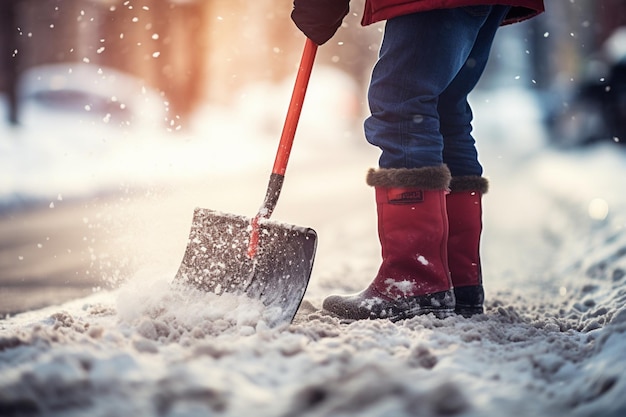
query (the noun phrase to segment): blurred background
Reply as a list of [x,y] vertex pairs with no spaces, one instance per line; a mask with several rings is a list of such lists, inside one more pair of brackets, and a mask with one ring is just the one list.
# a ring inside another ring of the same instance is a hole
[[[154,210],[164,208],[164,200],[154,196],[154,185],[173,180],[204,181],[203,200],[192,203],[214,208],[217,201],[235,197],[235,193],[215,178],[249,188],[251,166],[269,167],[304,42],[290,19],[291,0],[1,0],[0,5],[0,297],[0,314],[7,314],[85,294],[107,281],[113,285],[129,273],[131,261],[128,249],[138,245],[127,236],[133,229],[120,221],[123,203],[142,197],[141,213],[151,212],[156,221],[149,227],[164,236],[176,229],[174,264],[180,259],[188,226],[189,206],[178,207],[170,218]],[[497,36],[489,65],[477,93],[518,89],[530,95],[548,146],[566,150],[604,142],[619,149],[626,139],[626,0],[546,1],[547,13],[524,23],[503,28]],[[323,147],[343,141],[365,145],[360,127],[367,110],[366,89],[382,36],[383,24],[361,28],[360,18],[364,0],[352,0],[351,12],[334,38],[320,49],[299,132],[318,137],[319,161],[329,158]],[[253,195],[245,212],[252,214],[261,198]],[[259,141],[269,144],[268,149],[256,150]],[[145,218],[132,220],[134,226],[149,222]],[[362,169],[353,169],[361,182]],[[513,94],[510,111],[516,111]],[[261,192],[266,178],[261,174]]]
[[[165,0],[156,2],[145,0],[3,0],[0,5],[0,89],[7,104],[6,122],[19,126],[25,102],[35,100],[54,106],[82,106],[85,96],[90,96],[93,109],[127,120],[133,112],[131,96],[139,90],[145,95],[147,90],[161,96],[165,109],[153,109],[167,125],[178,126],[204,103],[233,104],[242,88],[254,83],[278,83],[291,75],[298,60],[302,39],[289,18],[292,2],[283,0],[246,1],[242,0]],[[492,88],[512,82],[526,85],[544,96],[546,121],[556,133],[554,142],[564,144],[587,142],[623,136],[624,116],[624,57],[626,50],[626,0],[573,0],[565,2],[547,2],[547,13],[522,25],[516,25],[500,32],[490,67],[480,88]],[[351,13],[335,38],[320,50],[319,65],[326,65],[347,74],[364,92],[380,40],[382,25],[360,28],[359,21],[363,0],[353,0]],[[88,77],[89,71],[116,75],[116,85],[95,87]],[[72,69],[82,75],[73,75],[67,73]]]
[[[251,83],[266,82],[279,82],[292,73],[298,62],[302,37],[290,21],[291,1],[268,0],[253,2],[242,0],[166,0],[157,2],[137,0],[5,0],[0,5],[1,21],[0,47],[3,52],[0,74],[0,85],[10,109],[6,117],[7,122],[19,124],[21,106],[32,90],[32,82],[41,81],[42,74],[52,71],[67,76],[68,69],[82,66],[112,70],[140,80],[142,85],[160,94],[167,103],[169,117],[187,118],[205,100],[228,105],[236,98],[239,89]],[[363,84],[378,43],[378,30],[356,30],[358,17],[351,15],[337,41],[322,49],[321,60],[345,71]],[[61,89],[59,85],[50,84],[38,88]],[[66,90],[64,99],[71,100]],[[357,0],[354,11],[360,7]]]

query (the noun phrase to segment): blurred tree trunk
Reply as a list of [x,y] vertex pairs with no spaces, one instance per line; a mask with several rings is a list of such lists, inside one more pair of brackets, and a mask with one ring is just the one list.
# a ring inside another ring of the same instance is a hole
[[6,92],[8,103],[8,111],[7,118],[9,123],[14,125],[18,124],[18,111],[19,105],[17,95],[17,86],[19,50],[17,48],[18,27],[16,19],[17,17],[17,0],[3,0],[0,6],[0,51],[1,55],[0,68],[1,78],[0,89]]

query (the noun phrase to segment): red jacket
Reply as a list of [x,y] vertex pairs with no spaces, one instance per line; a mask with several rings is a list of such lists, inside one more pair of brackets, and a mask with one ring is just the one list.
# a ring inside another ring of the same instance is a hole
[[496,4],[513,6],[511,10],[504,20],[503,24],[515,23],[532,17],[544,11],[544,7],[543,0],[366,0],[362,23],[364,25],[368,25],[380,21],[385,20],[402,15],[438,9],[463,7],[464,6],[487,5]]

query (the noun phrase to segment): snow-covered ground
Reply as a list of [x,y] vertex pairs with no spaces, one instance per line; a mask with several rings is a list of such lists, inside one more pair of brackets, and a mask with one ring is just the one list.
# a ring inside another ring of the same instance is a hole
[[124,209],[99,221],[117,231],[122,251],[137,260],[119,287],[64,304],[5,318],[0,323],[0,414],[4,416],[360,416],[626,416],[626,196],[623,192],[626,153],[615,145],[559,153],[547,146],[533,94],[518,89],[477,92],[472,98],[476,115],[475,132],[492,191],[485,197],[483,258],[487,297],[487,314],[469,319],[455,317],[439,320],[427,315],[393,324],[384,320],[344,323],[319,312],[322,298],[331,292],[359,291],[375,274],[379,261],[372,190],[364,184],[365,169],[376,165],[377,152],[362,141],[360,127],[344,117],[323,82],[337,83],[334,77],[317,77],[315,70],[275,219],[316,229],[320,237],[316,262],[304,303],[293,324],[268,329],[258,304],[235,296],[172,291],[169,285],[183,252],[194,205],[253,216],[263,196],[290,88],[255,88],[232,109],[204,108],[183,132],[167,134],[110,127],[93,118],[87,122],[39,120],[15,132],[2,126],[0,198],[4,205],[36,200],[50,209],[66,200],[108,191],[143,190],[126,194]]

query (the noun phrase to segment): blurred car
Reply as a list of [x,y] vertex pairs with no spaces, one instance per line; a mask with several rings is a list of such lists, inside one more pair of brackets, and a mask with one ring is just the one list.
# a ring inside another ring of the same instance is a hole
[[604,141],[610,141],[626,145],[626,28],[619,28],[604,46],[606,59],[589,64],[602,70],[591,71],[592,75],[588,77],[567,93],[556,95],[547,120],[551,140],[556,145],[566,147],[581,146]]
[[81,63],[61,63],[34,67],[21,74],[18,89],[22,125],[40,124],[49,118],[56,120],[63,116],[84,121],[100,122],[110,126],[125,127],[164,127],[167,114],[166,99],[159,93],[147,87],[141,80],[114,69]]
[[564,147],[586,145],[603,141],[612,141],[626,145],[626,61],[622,61],[612,66],[608,77],[595,80],[589,80],[580,84],[575,92],[560,97],[560,107],[553,111],[548,120],[548,125],[550,132],[550,137],[554,144]]

